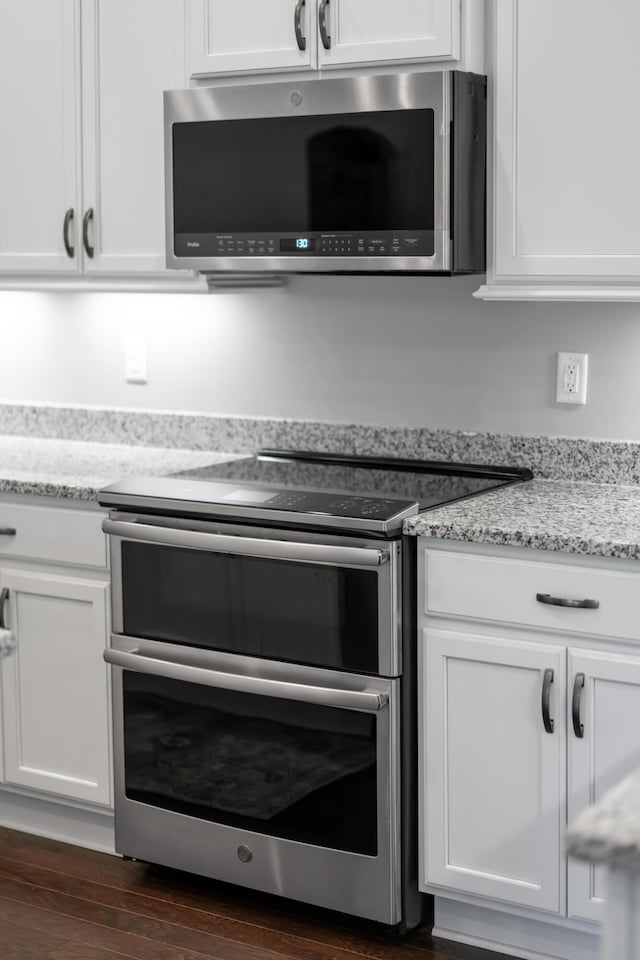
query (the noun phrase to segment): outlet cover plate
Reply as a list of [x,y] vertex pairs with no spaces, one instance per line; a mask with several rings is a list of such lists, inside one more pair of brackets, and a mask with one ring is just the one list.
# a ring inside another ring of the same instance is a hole
[[557,367],[556,400],[559,403],[575,405],[584,405],[587,401],[588,354],[561,352],[557,353]]

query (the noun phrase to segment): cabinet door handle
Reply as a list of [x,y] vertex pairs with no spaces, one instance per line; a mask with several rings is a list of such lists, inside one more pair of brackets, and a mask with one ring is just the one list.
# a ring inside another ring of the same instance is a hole
[[89,258],[94,258],[94,248],[89,241],[89,223],[93,220],[94,214],[93,208],[89,208],[86,212],[83,219],[83,242],[86,253]]
[[329,5],[330,0],[321,0],[318,16],[319,20],[319,28],[322,42],[324,49],[328,50],[331,49],[331,38],[328,32],[327,21],[327,8]]
[[549,594],[537,593],[536,600],[543,604],[551,605],[570,608],[593,609],[598,609],[600,605],[599,601],[591,599],[578,600],[565,598],[555,597]]
[[306,5],[306,0],[298,0],[295,8],[294,19],[294,27],[297,44],[300,51],[306,51],[306,39],[302,30],[302,14]]
[[9,589],[5,587],[0,591],[0,629],[7,629],[4,613],[5,609],[5,605],[9,597]]
[[65,215],[63,227],[63,240],[66,252],[69,258],[73,259],[75,255],[75,246],[71,243],[69,235],[70,231],[70,227],[74,218],[74,208],[69,208]]
[[544,672],[542,692],[542,715],[544,727],[547,733],[554,733],[554,720],[550,716],[550,693],[551,685],[554,680],[554,670],[548,667]]
[[580,672],[576,674],[574,682],[572,701],[572,718],[574,733],[577,738],[584,738],[584,727],[581,722],[580,715],[581,697],[582,691],[585,685],[585,674]]

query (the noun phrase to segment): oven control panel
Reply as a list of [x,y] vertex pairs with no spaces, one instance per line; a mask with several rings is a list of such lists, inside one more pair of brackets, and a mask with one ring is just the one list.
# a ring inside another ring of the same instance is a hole
[[252,487],[238,487],[221,497],[226,502],[234,502],[240,505],[256,505],[273,510],[292,512],[303,514],[321,514],[338,517],[389,519],[412,504],[409,500],[379,498],[309,491],[277,491]]

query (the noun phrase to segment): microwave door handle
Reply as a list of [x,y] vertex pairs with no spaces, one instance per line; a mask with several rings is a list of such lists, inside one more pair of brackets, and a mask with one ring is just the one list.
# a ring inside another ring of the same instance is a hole
[[388,695],[368,690],[356,691],[321,687],[298,683],[236,674],[166,661],[144,655],[137,651],[127,652],[106,648],[103,655],[108,664],[137,672],[179,681],[184,681],[226,690],[290,700],[369,713],[378,713],[388,705]]
[[103,532],[129,540],[153,543],[160,545],[183,547],[223,553],[289,561],[328,564],[340,566],[378,567],[389,561],[389,549],[382,549],[272,540],[211,533],[125,521],[106,519],[102,525]]

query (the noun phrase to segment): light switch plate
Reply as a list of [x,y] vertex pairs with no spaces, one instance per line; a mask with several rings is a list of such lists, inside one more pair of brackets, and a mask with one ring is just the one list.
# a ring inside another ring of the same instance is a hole
[[585,405],[587,400],[588,354],[558,352],[557,358],[556,402],[577,405]]
[[144,337],[140,336],[126,336],[124,342],[125,364],[125,377],[127,382],[143,384],[147,382],[147,370],[146,341]]

